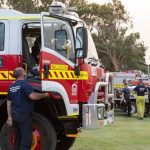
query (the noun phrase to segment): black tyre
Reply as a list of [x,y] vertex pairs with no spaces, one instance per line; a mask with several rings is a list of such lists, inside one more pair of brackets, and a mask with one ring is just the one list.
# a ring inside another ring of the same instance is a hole
[[74,143],[76,139],[77,138],[71,137],[66,137],[65,135],[61,135],[59,138],[59,140],[57,142],[56,150],[69,150],[72,146]]
[[2,140],[1,131],[0,133],[0,150],[2,150],[2,143],[1,142],[2,142],[1,138]]
[[[39,114],[35,113],[33,115],[33,136],[32,149],[35,150],[55,150],[56,146],[56,142],[57,142],[56,138],[56,134],[54,128],[51,124],[46,118]],[[13,127],[7,127],[9,126],[5,123],[1,131],[0,143],[2,148],[2,150],[13,150],[14,138]]]

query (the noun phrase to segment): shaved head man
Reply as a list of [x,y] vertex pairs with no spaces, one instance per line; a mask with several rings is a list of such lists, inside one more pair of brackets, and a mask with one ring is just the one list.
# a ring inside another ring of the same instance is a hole
[[8,117],[7,122],[10,127],[13,124],[15,135],[15,146],[14,150],[29,150],[31,149],[32,139],[32,115],[34,108],[34,101],[37,100],[43,99],[49,97],[49,94],[47,93],[35,93],[33,90],[31,85],[25,80],[26,74],[23,68],[19,67],[14,70],[14,76],[16,79],[16,80],[11,86],[8,91],[7,109]]

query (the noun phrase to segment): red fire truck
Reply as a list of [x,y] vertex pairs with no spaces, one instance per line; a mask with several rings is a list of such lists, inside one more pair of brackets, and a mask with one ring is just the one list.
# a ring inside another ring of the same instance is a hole
[[36,92],[50,92],[50,98],[41,101],[35,102],[35,107],[33,117],[33,137],[32,150],[65,150],[70,148],[74,142],[83,124],[83,105],[87,104],[94,105],[102,104],[102,111],[94,110],[98,115],[98,119],[102,120],[106,120],[105,125],[109,118],[113,118],[113,83],[112,75],[104,72],[104,70],[101,66],[94,43],[85,23],[80,19],[76,13],[69,9],[69,10],[62,4],[58,2],[54,2],[51,6],[49,12],[43,12],[40,14],[24,14],[14,10],[4,9],[0,9],[0,131],[1,129],[0,138],[0,146],[2,150],[12,150],[15,139],[15,135],[13,133],[13,127],[8,127],[6,123],[7,117],[6,103],[7,97],[7,91],[9,87],[15,80],[13,74],[13,70],[17,67],[23,67],[27,74],[27,80],[33,87]]

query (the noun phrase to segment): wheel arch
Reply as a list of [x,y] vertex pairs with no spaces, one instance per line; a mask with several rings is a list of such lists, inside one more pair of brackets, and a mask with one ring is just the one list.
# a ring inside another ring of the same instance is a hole
[[56,131],[59,132],[63,131],[64,129],[63,125],[62,124],[58,118],[60,116],[66,116],[66,111],[65,106],[63,102],[63,100],[56,100],[48,98],[49,99],[45,99],[41,100],[35,102],[35,106],[34,111],[35,112],[43,116],[49,120],[53,125]]
[[[66,111],[66,115],[68,115],[68,116],[73,114],[76,113],[77,116],[79,113],[79,106],[78,104],[71,104],[66,90],[63,85],[57,82],[53,81],[42,81],[42,91],[46,91],[47,92],[52,91],[57,92],[61,96],[64,103],[64,104]],[[78,111],[74,112],[74,110],[78,110]]]
[[6,100],[3,100],[2,104],[0,106],[0,112],[1,116],[0,123],[0,131],[2,127],[5,122],[6,122],[7,118],[7,109]]

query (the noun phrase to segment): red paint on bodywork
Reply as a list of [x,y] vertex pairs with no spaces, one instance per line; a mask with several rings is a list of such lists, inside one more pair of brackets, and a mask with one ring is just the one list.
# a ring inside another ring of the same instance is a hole
[[[18,55],[0,55],[0,56],[2,59],[2,65],[0,69],[0,72],[7,71],[12,71],[17,67],[22,66],[22,56]],[[7,92],[8,89],[11,84],[12,84],[13,80],[8,79],[10,78],[2,79],[0,77],[0,92]]]
[[[88,75],[88,80],[53,80],[51,81],[55,81],[61,84],[65,89],[68,95],[70,102],[70,103],[75,104],[80,103],[78,102],[82,102],[84,103],[88,102],[89,98],[94,91],[96,83],[102,78],[104,78],[103,76],[104,72],[103,68],[102,68],[95,66],[96,72],[97,70],[97,75],[93,76],[92,77],[91,69],[91,65],[84,62],[85,63],[81,63],[80,67],[80,71],[87,71]],[[68,70],[70,71],[74,71],[74,68],[73,68],[66,63],[62,60],[54,55],[46,52],[42,52],[41,57],[41,72],[44,67],[44,64],[51,66],[49,65],[53,64],[64,65],[68,65]],[[78,90],[77,95],[72,95],[72,86],[73,84],[77,84]],[[46,60],[49,60],[48,63],[42,63]],[[47,78],[43,80],[51,80]],[[61,91],[60,92],[61,94]]]
[[[85,63],[87,62],[82,62],[80,66],[80,71],[87,71],[88,75],[88,80],[74,80],[76,79],[68,80],[58,80],[56,79],[51,81],[55,81],[61,84],[65,89],[69,98],[71,104],[76,104],[80,102],[86,103],[87,101],[88,103],[89,98],[94,91],[96,83],[101,80],[104,79],[104,69],[96,66],[90,66],[92,65]],[[74,71],[74,67],[69,66],[68,64],[58,57],[52,54],[45,52],[41,51],[40,58],[40,73],[42,76],[42,72],[45,64],[49,65],[50,66],[51,64],[66,65],[68,66],[68,70],[70,71]],[[21,68],[23,65],[23,60],[21,55],[1,55],[1,56],[3,60],[3,65],[0,69],[0,71],[11,71],[20,66]],[[7,92],[7,91],[9,87],[12,83],[13,81],[9,79],[4,81],[0,79],[0,92]],[[72,94],[72,85],[75,84],[77,85],[77,93],[76,95]],[[92,67],[95,67],[97,74],[98,75],[92,75]],[[43,62],[46,60],[48,60],[47,62]],[[58,99],[60,99],[61,96],[60,95]],[[46,80],[51,80],[49,79],[43,79]],[[80,65],[80,61],[79,59],[79,63]],[[41,86],[41,85],[42,84],[38,85]],[[68,58],[63,58],[66,59]],[[31,83],[34,84],[36,83]]]

